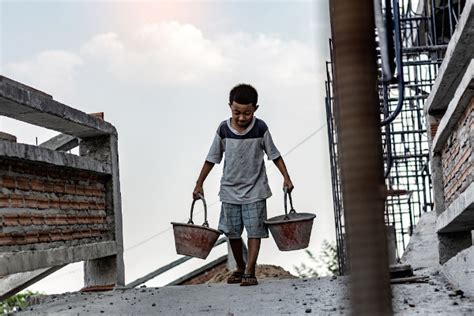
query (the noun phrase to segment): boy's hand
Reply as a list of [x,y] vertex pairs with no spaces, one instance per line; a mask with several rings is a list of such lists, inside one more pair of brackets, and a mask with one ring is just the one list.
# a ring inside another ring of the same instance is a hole
[[287,187],[288,188],[288,192],[291,193],[292,189],[293,191],[294,186],[292,182],[289,178],[285,178],[287,179],[284,179],[283,187]]
[[196,200],[200,198],[199,195],[204,195],[203,187],[199,185],[196,185],[196,186],[193,191],[193,200]]

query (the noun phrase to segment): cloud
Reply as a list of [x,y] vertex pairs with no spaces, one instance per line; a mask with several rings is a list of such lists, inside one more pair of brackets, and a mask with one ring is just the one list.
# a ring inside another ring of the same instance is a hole
[[34,87],[56,96],[62,96],[70,92],[75,86],[74,80],[80,67],[83,63],[82,59],[79,55],[65,51],[59,50],[49,50],[40,53],[31,60],[27,61],[15,62],[9,63],[5,65],[4,70],[6,75],[16,80]]
[[250,77],[260,82],[271,81],[278,85],[293,86],[313,85],[316,81],[315,56],[314,49],[305,43],[297,41],[286,41],[273,35],[240,33],[222,34],[212,38],[205,35],[197,26],[171,21],[145,25],[131,34],[120,35],[112,32],[97,35],[81,45],[78,53],[62,51],[46,51],[39,54],[29,61],[10,63],[5,67],[8,74],[21,81],[30,83],[54,94],[65,94],[74,86],[74,79],[81,66],[98,65],[102,70],[125,82],[141,83],[145,85],[194,85],[206,82],[222,82],[223,78]]

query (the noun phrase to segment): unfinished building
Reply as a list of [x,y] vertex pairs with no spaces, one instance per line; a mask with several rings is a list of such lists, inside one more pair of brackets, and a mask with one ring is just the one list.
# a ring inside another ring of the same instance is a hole
[[[8,297],[69,263],[84,261],[85,288],[109,288],[124,284],[124,275],[121,204],[118,160],[117,133],[115,127],[101,119],[87,114],[60,103],[47,94],[0,75],[0,115],[57,131],[62,134],[38,146],[17,143],[14,136],[3,135],[0,143],[0,299]],[[64,152],[79,145],[79,156]]]
[[[385,222],[392,245],[396,245],[397,251],[392,251],[390,260],[393,264],[404,251],[420,217],[425,213],[434,210],[438,216],[436,226],[439,242],[439,260],[442,265],[462,250],[471,251],[462,271],[472,271],[473,262],[472,245],[472,230],[474,226],[473,154],[472,149],[474,142],[473,122],[474,16],[473,1],[375,1],[376,40],[378,44],[378,74],[381,126],[385,166],[385,181],[387,188],[387,197],[385,205]],[[336,128],[332,61],[327,62],[326,103],[338,255],[341,275],[348,272],[344,210],[338,154],[338,137]],[[472,292],[472,286],[464,283]]]

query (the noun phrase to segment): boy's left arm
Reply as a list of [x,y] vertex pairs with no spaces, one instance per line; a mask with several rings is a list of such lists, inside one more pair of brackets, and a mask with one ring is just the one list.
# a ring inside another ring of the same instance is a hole
[[274,162],[274,163],[277,167],[281,173],[284,179],[283,187],[287,187],[288,188],[288,192],[290,192],[293,190],[294,186],[291,180],[287,170],[286,166],[282,157],[280,156],[272,161]]

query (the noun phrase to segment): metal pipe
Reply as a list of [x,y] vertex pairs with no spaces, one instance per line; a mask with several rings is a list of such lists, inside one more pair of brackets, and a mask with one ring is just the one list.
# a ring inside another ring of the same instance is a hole
[[401,43],[400,24],[399,8],[399,4],[398,0],[393,0],[393,12],[395,31],[395,40],[396,62],[397,67],[398,87],[398,101],[397,106],[394,111],[384,119],[381,123],[382,126],[392,123],[401,111],[403,106],[405,89],[404,86],[403,68]]
[[386,193],[383,175],[383,166],[377,83],[376,55],[374,33],[373,0],[354,1],[330,0],[331,27],[334,49],[334,84],[335,110],[340,160],[342,191],[350,267],[352,314],[357,315],[387,315],[392,313],[391,296],[389,277],[387,239],[384,221],[384,204]]
[[388,39],[387,29],[384,22],[383,14],[382,9],[381,0],[373,0],[374,2],[375,19],[375,23],[378,33],[378,39],[380,50],[382,74],[382,79],[384,82],[388,82],[392,80],[393,76],[392,71],[390,67],[389,50],[390,49]]

